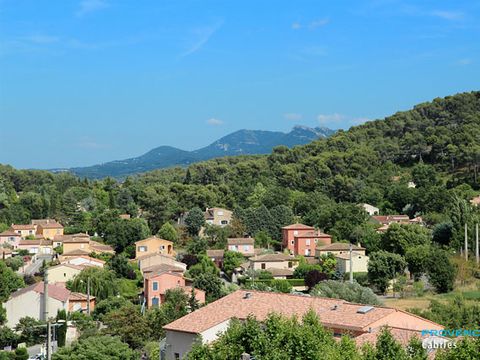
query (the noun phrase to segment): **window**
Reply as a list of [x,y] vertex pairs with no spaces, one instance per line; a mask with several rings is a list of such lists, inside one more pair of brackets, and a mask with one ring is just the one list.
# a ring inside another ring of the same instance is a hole
[[139,252],[145,252],[147,251],[147,247],[145,246],[139,246],[138,249]]
[[160,250],[164,250],[165,248],[164,244],[163,246],[162,244],[160,247]]
[[228,225],[228,221],[226,220],[222,220],[221,223],[223,225]]
[[153,282],[152,287],[153,290],[156,291],[158,290],[158,282]]
[[152,300],[152,306],[158,306],[159,304],[159,298],[157,297],[153,297]]
[[66,273],[64,273],[64,277],[66,277]]
[[298,231],[296,229],[293,233],[295,236],[298,235]]
[[224,214],[224,212],[222,211],[218,211],[217,215],[219,216],[223,216]]
[[31,230],[29,230],[29,234],[33,234],[33,231]]
[[175,360],[180,360],[180,354],[179,353],[175,353],[174,356]]
[[291,245],[294,245],[294,240],[291,240]]
[[305,249],[305,256],[310,256],[311,254],[311,250],[309,249]]
[[293,266],[292,262],[290,260],[288,263],[288,268],[292,268]]
[[261,268],[262,270],[266,269],[266,264],[265,263],[261,263]]
[[244,245],[243,248],[244,251],[249,251],[249,245]]
[[310,239],[306,239],[306,246],[310,246]]

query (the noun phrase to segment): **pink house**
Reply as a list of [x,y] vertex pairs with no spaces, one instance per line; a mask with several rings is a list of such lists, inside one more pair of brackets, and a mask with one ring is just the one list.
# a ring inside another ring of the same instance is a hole
[[14,249],[16,249],[21,239],[21,235],[18,233],[10,229],[0,233],[0,246],[8,245]]
[[330,235],[320,232],[313,227],[302,224],[293,224],[282,228],[283,247],[289,250],[290,253],[294,255],[310,256],[314,256],[315,254],[316,247],[331,244],[332,240]]
[[[160,272],[144,273],[144,294],[146,301],[146,305],[148,308],[161,305],[165,300],[166,290],[179,288],[183,290],[187,295],[191,295],[192,287],[190,281],[184,277],[181,272],[171,271],[162,271]],[[202,304],[205,303],[205,292],[202,290],[194,288],[195,296],[198,302]]]
[[245,256],[253,256],[254,254],[254,238],[229,238],[227,241],[227,249],[230,251],[239,252]]

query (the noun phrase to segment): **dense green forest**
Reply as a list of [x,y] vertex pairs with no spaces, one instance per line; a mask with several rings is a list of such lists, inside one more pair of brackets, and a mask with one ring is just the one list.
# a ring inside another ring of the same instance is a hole
[[[46,171],[17,170],[7,165],[0,165],[0,231],[13,223],[25,223],[34,218],[55,217],[67,226],[67,232],[85,231],[102,236],[121,250],[146,233],[157,233],[164,223],[175,220],[179,215],[196,207],[202,208],[214,206],[234,209],[238,221],[232,232],[247,232],[254,235],[260,231],[267,232],[270,237],[278,240],[280,227],[296,220],[316,226],[333,235],[336,241],[375,242],[375,233],[367,215],[357,204],[368,203],[379,207],[382,213],[405,213],[411,216],[422,215],[439,243],[459,249],[464,223],[468,222],[472,227],[477,214],[467,202],[480,193],[480,92],[470,92],[433,100],[392,116],[338,132],[334,136],[290,149],[284,146],[276,147],[270,155],[219,158],[182,168],[159,170],[128,178],[123,182],[107,179],[92,181],[78,178],[68,173],[53,174]],[[130,213],[134,220],[120,220],[119,213]],[[134,235],[115,240],[120,230]],[[407,185],[411,180],[416,184],[415,189]]]

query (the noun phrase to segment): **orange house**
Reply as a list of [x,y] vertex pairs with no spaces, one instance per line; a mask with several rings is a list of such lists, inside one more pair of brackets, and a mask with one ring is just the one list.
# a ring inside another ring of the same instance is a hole
[[290,253],[294,255],[310,256],[314,256],[317,245],[327,245],[331,244],[332,240],[330,235],[320,232],[313,227],[302,224],[293,224],[282,228],[283,247],[289,250]]
[[159,254],[174,256],[175,254],[173,247],[173,242],[166,240],[154,236],[149,238],[135,242],[136,252],[136,260],[141,256],[152,254],[161,253]]
[[[183,276],[181,272],[171,271],[162,271],[158,272],[148,273],[144,274],[144,294],[146,301],[146,306],[149,308],[161,305],[165,300],[165,295],[167,290],[179,288],[189,295],[191,293],[192,287],[190,281]],[[202,290],[194,288],[195,296],[199,303],[205,303],[205,292]]]

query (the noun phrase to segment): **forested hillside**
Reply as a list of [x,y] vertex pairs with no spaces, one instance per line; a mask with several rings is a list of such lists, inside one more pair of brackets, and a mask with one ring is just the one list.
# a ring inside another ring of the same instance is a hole
[[[317,226],[333,235],[336,240],[369,242],[375,237],[367,216],[356,204],[365,202],[379,207],[383,213],[405,213],[411,215],[422,215],[430,226],[447,229],[443,240],[445,245],[459,246],[463,221],[474,215],[467,205],[469,199],[480,193],[480,92],[471,92],[434,100],[389,117],[339,132],[332,137],[294,148],[278,147],[269,155],[221,158],[195,164],[185,169],[181,168],[154,171],[140,176],[128,178],[122,183],[109,179],[94,181],[80,179],[66,173],[52,174],[45,171],[20,171],[7,166],[0,166],[0,227],[5,228],[12,223],[26,222],[33,218],[55,217],[65,223],[70,231],[86,231],[106,236],[107,243],[109,222],[121,222],[115,214],[126,212],[141,218],[133,220],[144,229],[147,224],[151,233],[156,233],[162,224],[195,207],[217,206],[235,209],[239,222],[233,231],[255,233],[263,229],[276,239],[280,227],[292,221],[295,216],[305,223]],[[416,184],[415,189],[407,185],[410,180]]]

